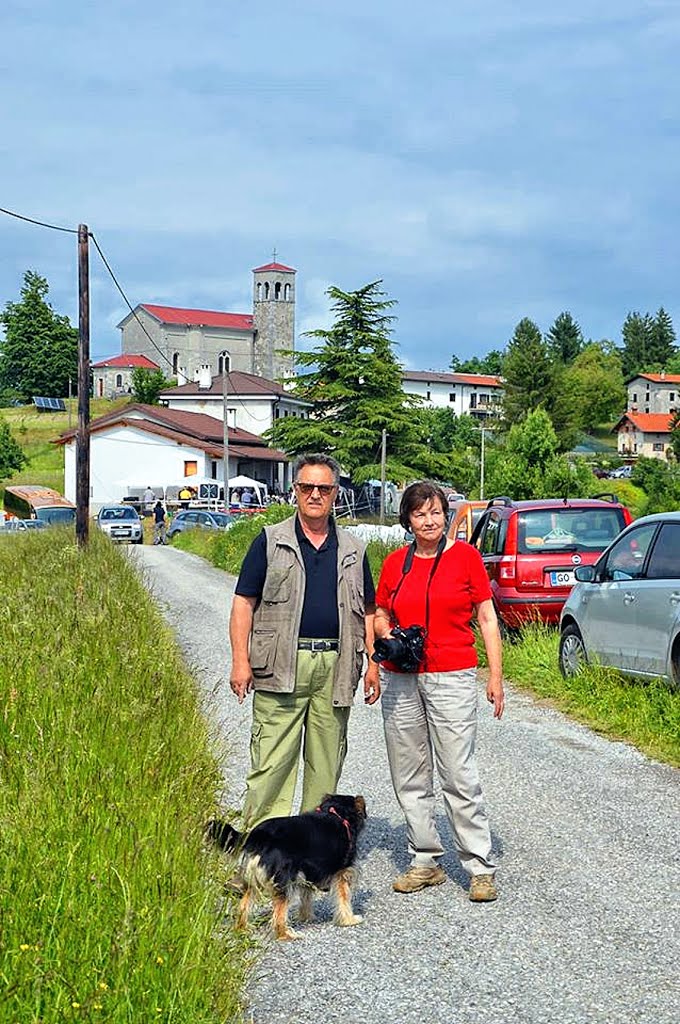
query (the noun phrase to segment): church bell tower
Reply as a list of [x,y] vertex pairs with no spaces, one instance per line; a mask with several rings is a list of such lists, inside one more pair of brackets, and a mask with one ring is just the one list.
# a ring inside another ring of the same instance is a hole
[[294,371],[293,356],[295,340],[295,270],[276,261],[276,250],[272,262],[254,269],[253,274],[254,343],[253,360],[253,373],[274,380],[292,375]]

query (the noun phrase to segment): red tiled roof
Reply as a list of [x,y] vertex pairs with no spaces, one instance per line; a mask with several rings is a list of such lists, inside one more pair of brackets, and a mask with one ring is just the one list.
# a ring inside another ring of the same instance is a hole
[[92,364],[92,368],[141,368],[153,370],[160,369],[159,365],[154,362],[143,355],[131,355],[124,354],[102,360],[96,363]]
[[671,415],[666,413],[656,414],[626,412],[615,425],[612,432],[617,432],[619,428],[625,420],[629,420],[637,429],[645,433],[670,433],[671,429]]
[[221,327],[249,331],[253,330],[253,316],[249,314],[232,313],[197,309],[190,309],[143,303],[141,307],[161,322],[168,324],[177,324],[191,326],[204,326]]
[[285,272],[296,273],[295,269],[279,263],[277,262],[273,262],[253,269],[253,273],[258,272],[272,271],[273,272]]
[[[131,403],[91,421],[90,431],[94,432],[117,424],[132,425],[145,429],[144,425],[152,427],[163,427],[169,429],[185,439],[217,442],[221,445],[223,441],[223,425],[221,420],[205,414],[172,410],[160,406]],[[229,440],[237,444],[260,445],[265,446],[265,442],[259,436],[240,428],[229,427]],[[73,429],[61,434],[56,443],[63,443],[75,436],[77,430]],[[135,412],[142,415],[136,417]]]
[[626,383],[638,378],[646,379],[656,383],[667,383],[680,384],[680,374],[658,373],[639,373],[629,379]]
[[494,375],[478,375],[461,373],[430,371],[420,371],[402,370],[402,379],[413,381],[452,384],[469,384],[473,386],[492,387],[503,387],[503,382],[501,377]]

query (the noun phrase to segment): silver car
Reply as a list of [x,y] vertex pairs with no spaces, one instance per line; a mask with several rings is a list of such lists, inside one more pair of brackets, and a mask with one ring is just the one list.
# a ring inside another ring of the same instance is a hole
[[204,529],[213,530],[228,529],[235,521],[235,517],[228,513],[216,511],[198,510],[186,510],[175,514],[167,531],[167,535],[170,540],[177,534],[190,529]]
[[594,662],[617,669],[628,675],[663,678],[680,687],[680,511],[645,516],[631,523],[609,546],[594,565],[578,567],[575,571],[576,582],[565,604],[560,621],[559,667],[564,676],[574,675],[586,662]]
[[104,505],[99,511],[96,517],[96,525],[114,541],[143,544],[143,527],[142,522],[136,510],[129,504]]

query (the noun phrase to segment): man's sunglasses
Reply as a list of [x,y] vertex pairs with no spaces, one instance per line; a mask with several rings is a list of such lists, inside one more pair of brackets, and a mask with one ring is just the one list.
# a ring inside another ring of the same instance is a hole
[[330,495],[336,489],[336,485],[310,483],[304,482],[296,482],[295,486],[303,495],[308,496],[312,495],[313,492],[316,488],[321,496],[326,497]]

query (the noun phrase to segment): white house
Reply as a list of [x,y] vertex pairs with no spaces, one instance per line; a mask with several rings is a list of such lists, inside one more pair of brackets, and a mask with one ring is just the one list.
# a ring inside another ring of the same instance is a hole
[[[223,480],[223,424],[214,417],[203,414],[173,410],[158,406],[131,404],[92,421],[90,428],[90,500],[93,505],[122,500],[132,488],[159,488],[191,482],[192,478]],[[261,437],[240,428],[229,427],[229,478],[242,474],[285,492],[289,484],[287,456],[282,452],[268,447]],[[76,482],[76,429],[61,434],[56,442],[65,448],[65,495],[75,502]]]
[[626,382],[627,394],[627,408],[630,412],[646,414],[672,414],[680,405],[680,374],[658,373],[640,373]]
[[617,433],[617,451],[622,458],[643,456],[653,458],[665,459],[670,448],[671,416],[667,413],[648,413],[626,412],[614,426],[612,432]]
[[420,396],[428,407],[447,408],[457,415],[469,414],[479,419],[485,419],[498,411],[503,392],[502,378],[494,375],[477,375],[473,374],[404,370],[402,374],[402,385],[405,392]]
[[[260,435],[278,419],[291,416],[303,418],[308,416],[309,404],[287,394],[283,386],[274,381],[249,373],[234,371],[227,373],[227,421],[230,426],[238,427]],[[198,381],[167,389],[161,393],[160,400],[171,409],[205,414],[223,421],[224,397],[224,374],[212,377],[209,366],[203,366],[200,371]]]

